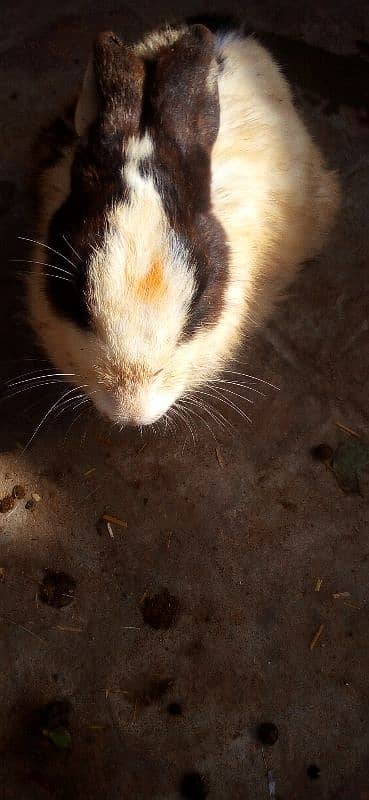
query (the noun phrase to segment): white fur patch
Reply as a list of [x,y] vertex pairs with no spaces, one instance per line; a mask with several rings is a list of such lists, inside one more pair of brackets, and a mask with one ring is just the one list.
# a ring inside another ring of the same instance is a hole
[[130,137],[125,147],[125,151],[128,159],[136,162],[149,157],[153,155],[154,149],[153,141],[148,133],[145,133],[144,136],[139,138],[135,137]]
[[154,149],[152,140],[147,133],[141,138],[131,137],[128,142],[125,148],[125,153],[127,161],[123,169],[123,178],[127,183],[131,191],[138,193],[147,190],[151,193],[152,183],[140,174],[140,165],[143,160],[153,155]]

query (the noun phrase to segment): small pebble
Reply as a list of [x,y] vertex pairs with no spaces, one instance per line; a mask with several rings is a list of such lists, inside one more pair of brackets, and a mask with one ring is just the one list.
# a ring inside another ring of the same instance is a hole
[[70,576],[63,572],[57,572],[45,569],[44,576],[39,588],[39,597],[42,602],[57,608],[61,608],[69,605],[73,602],[75,597],[76,581]]
[[164,589],[156,595],[149,595],[147,592],[141,602],[141,612],[144,622],[148,625],[157,630],[167,630],[175,624],[179,611],[179,602],[177,598],[171,595],[167,589]]
[[7,513],[11,511],[15,506],[16,505],[16,501],[14,497],[9,495],[9,496],[4,497],[0,502],[0,512],[3,513]]
[[26,493],[24,487],[21,485],[15,485],[13,488],[12,493],[13,497],[17,499],[22,499],[24,498]]
[[273,723],[262,723],[259,727],[257,732],[259,741],[265,745],[271,746],[275,744],[278,739],[279,734],[277,726]]
[[310,764],[307,769],[307,773],[308,777],[312,780],[317,780],[320,776],[320,769],[317,765],[313,764]]
[[35,509],[37,504],[35,500],[31,498],[26,502],[25,507],[28,510],[33,510]]
[[189,772],[184,775],[180,784],[180,795],[188,800],[205,800],[209,793],[209,786],[207,781],[199,772]]
[[323,443],[311,449],[311,453],[313,458],[324,463],[328,463],[332,460],[333,454],[333,449],[328,445]]
[[178,716],[182,714],[183,710],[181,704],[176,702],[172,702],[168,704],[167,709],[168,713],[171,715]]

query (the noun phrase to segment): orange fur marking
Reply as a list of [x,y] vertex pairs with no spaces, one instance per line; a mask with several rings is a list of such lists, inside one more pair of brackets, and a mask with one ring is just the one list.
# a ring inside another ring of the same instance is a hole
[[152,264],[150,269],[146,275],[138,282],[137,293],[142,299],[149,301],[153,301],[165,292],[165,286],[163,272],[163,267],[159,260],[155,260]]

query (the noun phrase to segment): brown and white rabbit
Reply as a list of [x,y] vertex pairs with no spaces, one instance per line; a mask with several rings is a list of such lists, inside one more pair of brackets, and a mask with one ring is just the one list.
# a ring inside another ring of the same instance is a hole
[[317,254],[333,221],[338,201],[336,176],[328,169],[293,105],[290,89],[271,55],[254,39],[237,30],[212,32],[202,24],[187,24],[158,30],[129,48],[110,32],[98,36],[75,112],[76,143],[65,151],[62,161],[45,173],[43,180],[42,246],[37,246],[28,286],[32,325],[57,371],[92,399],[99,411],[118,424],[151,424],[217,377],[241,343],[243,337],[265,318],[277,298],[290,282],[302,262]]

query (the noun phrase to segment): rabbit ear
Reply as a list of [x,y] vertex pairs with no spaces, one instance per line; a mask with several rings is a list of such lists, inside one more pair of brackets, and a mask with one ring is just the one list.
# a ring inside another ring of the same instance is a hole
[[98,93],[101,102],[103,122],[109,127],[119,129],[123,127],[128,135],[135,132],[138,127],[141,113],[144,75],[145,72],[143,62],[127,47],[121,41],[114,33],[107,32],[100,34],[95,43],[93,61]]
[[98,116],[99,110],[99,101],[92,57],[88,64],[85,74],[80,95],[75,110],[75,127],[77,134],[81,137],[85,135],[88,129]]
[[141,111],[144,70],[142,62],[120,40],[114,33],[109,32],[100,34],[95,42],[93,55],[86,70],[81,93],[76,109],[75,118],[75,125],[77,133],[82,136],[86,133],[93,122],[99,117],[102,126],[117,130],[123,127],[128,134],[134,131],[138,126]]
[[192,25],[185,34],[161,55],[158,61],[153,89],[153,105],[157,124],[162,126],[166,132],[180,147],[184,154],[194,149],[202,149],[209,152],[215,140],[219,126],[219,105],[217,75],[217,66],[214,48],[214,39],[212,34],[204,25]]

